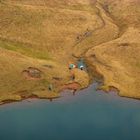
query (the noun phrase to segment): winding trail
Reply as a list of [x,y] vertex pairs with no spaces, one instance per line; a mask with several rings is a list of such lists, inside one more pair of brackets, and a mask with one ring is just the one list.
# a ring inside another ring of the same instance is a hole
[[[91,34],[92,34],[98,30],[102,29],[105,25],[105,21],[104,20],[98,7],[96,7],[98,10],[98,14],[99,12],[98,17],[99,15],[101,22],[102,20],[102,25],[92,30],[91,29]],[[87,36],[83,38],[79,41],[75,43],[72,47],[76,47],[77,45],[81,43],[89,37]]]
[[[102,22],[101,26],[98,27],[92,30],[91,31],[91,35],[97,31],[103,29],[106,25],[106,24],[102,15],[101,12],[100,8],[103,8],[102,10],[104,10],[105,15],[109,18],[111,19],[111,23],[117,26],[119,30],[118,36],[114,39],[120,38],[119,37],[124,33],[119,32],[121,31],[118,25],[107,11],[106,11],[100,3],[96,1],[96,7],[98,11],[98,15],[100,19]],[[85,37],[78,42],[77,42],[71,47],[75,48],[89,37],[91,36],[87,36]],[[81,55],[77,57],[76,55],[72,54],[72,56],[76,58],[83,57],[84,57],[84,55],[87,51],[93,47],[96,47],[94,46],[90,47],[89,47],[81,54],[79,54]],[[109,40],[109,41],[101,43],[101,44],[106,43],[111,41],[113,40]]]

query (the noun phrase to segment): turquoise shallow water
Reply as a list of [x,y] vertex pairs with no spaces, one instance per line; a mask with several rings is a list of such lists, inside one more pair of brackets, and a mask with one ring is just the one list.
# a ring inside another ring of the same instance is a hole
[[108,94],[101,91],[96,91],[95,88],[96,84],[92,84],[89,88],[79,92],[74,96],[67,92],[63,94],[65,96],[52,102],[44,100],[31,100],[31,102],[25,101],[18,103],[14,103],[5,105],[0,107],[0,140],[140,140],[140,101],[136,100],[118,97],[115,93],[110,93]]

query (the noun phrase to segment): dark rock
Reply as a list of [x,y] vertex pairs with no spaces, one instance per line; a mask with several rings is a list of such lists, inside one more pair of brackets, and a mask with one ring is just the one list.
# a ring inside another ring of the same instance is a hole
[[48,64],[42,66],[45,66],[43,67],[51,68],[52,70],[53,66],[51,65],[46,65]]
[[62,78],[58,77],[52,77],[53,80],[57,80],[58,81],[62,80]]
[[41,78],[42,74],[42,73],[39,69],[32,67],[28,67],[28,69],[27,70],[23,70],[23,73],[27,75],[25,76],[28,76],[28,78],[37,78],[37,79]]

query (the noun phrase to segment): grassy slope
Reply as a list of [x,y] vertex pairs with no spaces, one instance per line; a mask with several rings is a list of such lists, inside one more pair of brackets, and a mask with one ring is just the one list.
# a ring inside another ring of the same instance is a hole
[[[97,46],[89,50],[88,51],[86,55],[89,61],[90,65],[91,63],[104,78],[104,84],[103,88],[107,90],[111,87],[115,87],[120,91],[118,95],[136,98],[140,98],[140,86],[139,82],[140,78],[140,68],[139,64],[140,56],[140,39],[139,41],[140,35],[140,30],[139,25],[140,21],[139,16],[140,18],[140,10],[138,13],[138,6],[140,6],[139,2],[135,3],[131,3],[129,0],[127,3],[123,3],[127,1],[111,1],[108,4],[108,11],[107,11],[116,22],[119,26],[122,31],[124,31],[122,35],[121,33],[119,38],[114,40]],[[133,17],[130,16],[133,15]]]
[[[0,101],[4,100],[8,100],[9,98],[15,100],[20,98],[20,97],[16,95],[26,96],[25,97],[33,96],[34,92],[37,91],[46,90],[48,89],[48,84],[53,83],[52,76],[57,77],[58,77],[59,74],[59,77],[63,79],[63,81],[61,81],[57,84],[61,84],[63,85],[65,81],[66,83],[68,76],[69,78],[68,72],[66,67],[61,67],[61,65],[60,64],[50,60],[41,60],[36,58],[36,59],[22,55],[19,53],[1,48],[0,49],[0,67],[1,71],[0,76]],[[21,72],[29,67],[35,67],[41,70],[43,74],[42,73],[42,77],[40,80],[36,80],[26,79]],[[46,65],[50,65],[54,68],[48,68],[43,66]],[[53,95],[47,95],[49,94],[47,90],[46,92],[46,97],[50,97]],[[42,97],[41,93],[39,96],[40,97],[41,96]],[[63,74],[62,71],[62,70],[64,70]],[[54,94],[57,96],[59,95]]]
[[[54,85],[56,92],[66,83],[68,83],[70,79],[70,74],[67,67],[69,61],[73,59],[71,55],[71,51],[72,47],[75,42],[77,34],[85,31],[87,27],[92,25],[92,21],[94,24],[94,15],[92,20],[91,17],[92,17],[91,10],[91,6],[85,3],[72,6],[71,4],[69,5],[58,4],[55,8],[51,3],[55,3],[50,1],[48,6],[34,3],[34,5],[31,3],[23,3],[20,1],[14,3],[14,1],[5,1],[0,4],[0,47],[1,51],[0,56],[0,65],[1,69],[0,78],[1,79],[0,84],[1,85],[0,92],[0,101],[7,100],[21,100],[21,95],[26,97],[36,95],[40,97],[52,97],[52,95],[59,96],[55,94],[46,94],[49,92],[47,90],[50,83]],[[43,72],[43,78],[40,80],[28,80],[22,75],[22,71],[29,67],[35,67],[39,69]],[[53,80],[53,77],[58,77],[63,80],[60,81]],[[54,68],[47,68],[42,65],[50,65]],[[81,82],[82,87],[84,87],[83,82]],[[87,83],[84,84],[87,86]],[[82,75],[85,76],[85,74]]]
[[113,21],[105,12],[101,6],[101,5],[97,3],[96,6],[97,11],[96,14],[98,20],[97,21],[95,25],[90,29],[92,33],[91,36],[88,37],[83,40],[79,43],[74,46],[74,49],[73,54],[78,57],[84,56],[84,55],[86,51],[94,46],[98,46],[97,45],[117,38],[119,34],[119,29],[118,27]]
[[[20,4],[13,5],[14,1],[12,4],[2,5],[1,6],[0,17],[1,15],[0,24],[0,37],[4,39],[6,38],[7,39],[15,42],[19,42],[26,45],[27,44],[30,48],[42,51],[49,51],[51,56],[52,53],[54,58],[55,57],[61,56],[57,54],[62,54],[62,56],[65,52],[65,48],[70,50],[74,43],[75,45],[75,43],[77,35],[84,32],[89,27],[96,26],[96,23],[98,20],[95,12],[93,11],[94,7],[94,5],[92,9],[90,5],[83,4],[85,5],[65,5],[56,3],[53,1],[45,1],[48,3],[47,6],[37,6],[40,5],[34,2],[34,6],[30,5],[24,5],[24,6],[19,2]],[[30,3],[23,2],[26,4],[29,4],[34,1],[29,1]],[[55,56],[54,57],[55,52],[56,51],[58,52]],[[53,3],[56,7],[54,8]],[[42,1],[40,1],[41,5]]]
[[[49,94],[47,90],[48,84],[51,83],[55,86],[56,91],[60,90],[61,86],[70,82],[70,73],[67,68],[68,63],[76,60],[71,56],[73,54],[78,57],[83,56],[87,50],[95,46],[95,51],[92,49],[88,51],[87,56],[90,64],[90,62],[99,69],[98,72],[103,71],[102,75],[104,75],[105,83],[106,86],[114,86],[121,90],[121,95],[128,94],[134,97],[132,93],[138,89],[137,82],[132,82],[138,80],[139,63],[138,59],[139,55],[139,51],[137,51],[138,54],[132,54],[137,57],[131,57],[131,52],[135,52],[135,49],[130,46],[137,46],[136,49],[139,50],[139,46],[138,42],[130,43],[129,48],[126,52],[117,48],[118,44],[124,40],[128,43],[131,39],[125,40],[124,38],[116,39],[120,36],[120,31],[125,31],[124,27],[134,26],[138,30],[139,16],[136,14],[134,22],[125,16],[130,14],[126,7],[121,3],[122,8],[126,9],[123,15],[119,16],[122,11],[115,11],[121,9],[113,8],[114,3],[108,3],[104,0],[100,0],[100,4],[89,0],[60,0],[62,1],[54,0],[41,0],[37,1],[31,0],[3,0],[0,4],[0,66],[1,70],[0,77],[0,101],[10,99],[14,100],[15,99],[20,100],[23,93],[25,97],[36,95],[40,97],[57,97],[57,94]],[[23,70],[27,69],[29,67],[35,67],[39,69],[43,72],[43,78],[40,80],[28,80],[21,74]],[[87,86],[88,81],[88,76],[84,73],[82,74],[76,71],[78,77],[76,82],[80,83],[82,88]],[[83,38],[80,42],[76,39],[78,35],[84,35],[88,28],[92,35]],[[100,64],[92,62],[92,58],[89,58],[92,53],[97,55],[100,62]],[[125,83],[124,82],[128,82],[128,88],[131,84],[136,85],[130,94]],[[131,33],[135,35],[135,29],[130,28],[130,33],[126,33],[126,36],[132,37]],[[110,73],[104,63],[110,64],[113,68]],[[60,77],[62,80],[58,82],[53,80],[52,77]],[[127,74],[120,73],[120,68],[125,65],[124,70]],[[130,7],[135,14],[135,8],[138,14],[139,8]],[[52,65],[53,69],[44,67],[43,65]],[[130,55],[132,62],[127,61],[127,55]],[[131,67],[130,64],[133,64],[134,59],[136,67]],[[109,78],[113,75],[117,80]],[[110,42],[104,45],[98,45],[106,42]],[[102,57],[102,52],[104,51],[106,55]],[[120,83],[120,79],[124,79],[125,81]],[[125,62],[120,62],[123,58]],[[136,74],[134,74],[134,70],[137,70]],[[115,70],[119,71],[114,74]],[[101,4],[102,4],[105,9],[102,8]],[[130,78],[130,82],[126,78]],[[114,51],[117,52],[114,56]],[[111,58],[112,63],[109,63]],[[128,72],[125,71],[129,68]],[[126,65],[126,61],[129,63]],[[108,4],[106,8],[106,3]]]

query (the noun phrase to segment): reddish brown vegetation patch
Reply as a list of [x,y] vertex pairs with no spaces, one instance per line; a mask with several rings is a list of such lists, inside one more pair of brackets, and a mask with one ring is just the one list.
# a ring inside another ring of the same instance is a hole
[[78,83],[74,82],[74,83],[67,84],[62,87],[62,90],[67,90],[65,89],[73,90],[77,90],[81,87],[80,86]]
[[33,67],[29,67],[29,68],[25,70],[24,69],[22,73],[24,77],[31,80],[40,79],[42,78],[42,72],[38,69]]

